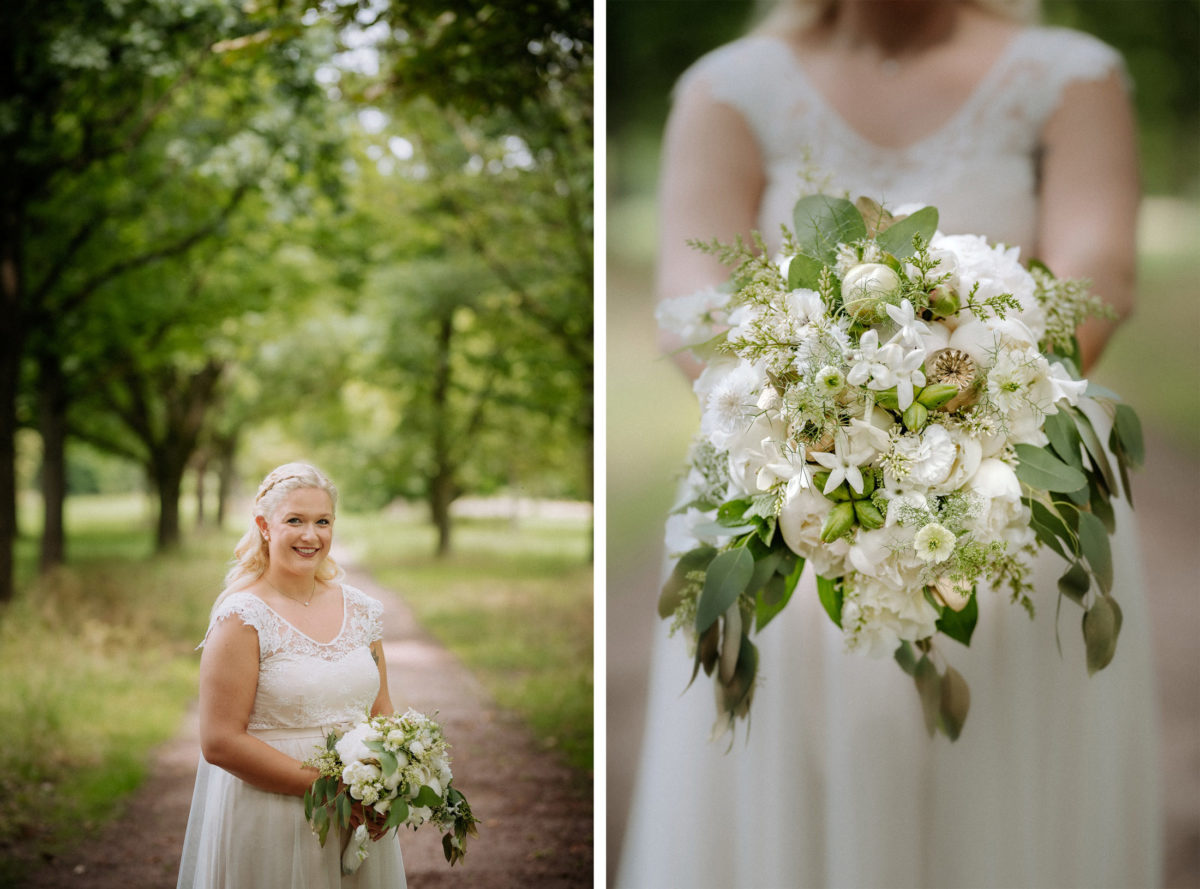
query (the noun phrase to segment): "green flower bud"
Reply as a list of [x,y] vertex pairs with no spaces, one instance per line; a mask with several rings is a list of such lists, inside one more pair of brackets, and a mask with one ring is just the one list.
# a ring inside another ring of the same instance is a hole
[[949,383],[935,383],[925,387],[916,400],[929,410],[934,410],[946,403],[958,395],[960,389],[957,385]]
[[953,289],[943,284],[936,286],[929,294],[930,308],[936,317],[950,317],[956,314],[961,306],[958,296]]
[[821,537],[822,542],[831,543],[847,532],[855,524],[855,512],[853,502],[842,502],[833,508],[827,518],[822,528]]
[[862,472],[863,482],[863,490],[860,496],[866,498],[874,491],[876,484],[875,473],[869,469]]
[[896,389],[897,388],[893,387],[889,389],[880,391],[876,393],[875,400],[879,406],[892,410],[899,410],[898,397]]
[[928,409],[918,401],[914,401],[903,413],[902,417],[905,427],[911,431],[918,431],[922,429],[928,420]]
[[[843,482],[828,494],[824,495],[828,499],[841,502],[849,500],[851,495],[845,483]],[[813,477],[813,482],[817,490],[824,494],[824,488],[828,481],[830,475],[830,471],[817,471]]]
[[861,526],[869,530],[873,530],[882,527],[884,523],[884,517],[876,506],[870,500],[858,500],[853,503],[856,519]]

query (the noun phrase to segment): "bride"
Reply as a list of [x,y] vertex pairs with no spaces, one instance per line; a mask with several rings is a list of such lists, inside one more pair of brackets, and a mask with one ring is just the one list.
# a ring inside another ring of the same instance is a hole
[[406,885],[400,846],[395,835],[377,837],[359,871],[343,880],[341,843],[334,832],[323,848],[304,817],[303,796],[318,774],[301,763],[323,745],[329,729],[357,722],[369,708],[371,714],[392,713],[382,643],[382,604],[341,581],[342,571],[330,557],[337,490],[326,476],[310,465],[292,462],[274,469],[262,482],[254,502],[253,523],[236,548],[234,564],[212,612],[200,667],[200,729],[202,753],[184,844],[178,886],[183,889],[328,889],[345,885],[368,889],[402,889]]
[[[711,697],[696,688],[681,696],[692,670],[681,639],[656,640],[646,733],[617,885],[626,889],[674,887],[1151,887],[1159,884],[1161,837],[1154,700],[1146,609],[1129,510],[1118,503],[1115,593],[1126,615],[1116,658],[1106,671],[1088,677],[1076,615],[1063,610],[1061,657],[1055,645],[1056,556],[1035,565],[1035,622],[1001,593],[980,589],[980,617],[971,647],[945,650],[972,690],[971,715],[957,743],[926,736],[913,683],[895,664],[843,653],[841,634],[822,611],[809,573],[782,614],[756,639],[761,657],[753,723],[731,748],[707,742],[715,712]],[[785,0],[757,31],[702,58],[680,80],[665,137],[658,291],[664,298],[693,292],[726,280],[727,269],[686,245],[689,238],[730,240],[757,228],[774,251],[795,200],[818,180],[826,193],[868,196],[893,207],[914,201],[938,207],[941,231],[984,235],[1044,261],[1059,277],[1086,277],[1122,317],[1131,311],[1138,190],[1133,124],[1122,60],[1110,47],[1077,32],[1032,26],[1029,3],[943,0]],[[1085,368],[1097,359],[1114,325],[1091,321],[1079,333]],[[691,377],[700,367],[679,359]]]

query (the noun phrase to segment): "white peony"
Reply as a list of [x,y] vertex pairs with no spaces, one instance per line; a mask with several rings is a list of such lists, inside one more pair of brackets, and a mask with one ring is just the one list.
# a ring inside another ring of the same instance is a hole
[[656,307],[655,316],[659,327],[676,334],[684,346],[698,345],[712,339],[727,320],[724,310],[733,295],[711,287],[689,295],[661,300]]
[[[1034,334],[1035,341],[1045,334],[1044,314],[1034,295],[1035,283],[1031,274],[1021,265],[1019,247],[1007,248],[1001,245],[992,246],[980,235],[943,235],[937,232],[931,240],[931,248],[938,250],[948,250],[954,253],[958,263],[957,276],[957,291],[965,297],[978,282],[979,286],[974,298],[977,303],[1006,292],[1015,297],[1021,307],[1020,311],[1007,315],[1025,323]],[[974,313],[964,309],[962,314],[969,316]]]
[[375,758],[375,754],[365,746],[365,740],[379,740],[379,733],[373,729],[368,723],[363,723],[345,733],[335,744],[335,750],[343,763],[351,763],[357,761]]

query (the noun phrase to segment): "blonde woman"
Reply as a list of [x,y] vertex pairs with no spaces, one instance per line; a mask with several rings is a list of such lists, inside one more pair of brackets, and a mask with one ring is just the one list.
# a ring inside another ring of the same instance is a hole
[[[1038,619],[1034,623],[1002,593],[980,589],[980,618],[971,646],[944,652],[971,684],[971,715],[958,742],[927,738],[912,681],[893,664],[844,653],[840,633],[825,616],[808,574],[781,616],[758,637],[760,678],[747,735],[740,728],[731,749],[706,741],[714,715],[711,698],[696,688],[681,696],[692,668],[680,638],[656,642],[644,746],[616,885],[629,889],[661,887],[1122,887],[1159,885],[1161,839],[1154,700],[1146,609],[1127,510],[1118,515],[1116,592],[1126,614],[1118,654],[1109,670],[1088,678],[1076,614],[1063,614],[1061,658],[1056,649],[1054,611],[1059,565],[1050,560],[1036,571]],[[1033,25],[1031,4],[942,0],[841,0],[780,5],[754,32],[703,57],[680,79],[666,132],[661,179],[660,296],[679,296],[722,282],[728,270],[685,243],[762,232],[773,250],[796,198],[817,183],[833,194],[867,195],[893,207],[915,201],[939,207],[942,231],[983,234],[1045,261],[1059,276],[1084,276],[1123,317],[1131,309],[1138,182],[1132,117],[1122,61],[1112,49],[1085,34]],[[1096,360],[1113,325],[1097,322],[1081,334],[1086,365]]]
[[[275,469],[263,480],[255,499],[252,524],[235,550],[235,560],[213,610],[201,660],[200,705],[201,760],[186,834],[178,884],[181,889],[330,889],[342,886],[341,843],[332,835],[323,849],[304,818],[302,796],[317,774],[302,764],[332,728],[359,721],[369,709],[372,714],[392,713],[382,646],[382,604],[343,582],[343,573],[330,556],[338,490],[318,469],[303,463],[289,463]],[[350,884],[363,889],[395,889],[406,885],[400,847],[394,835],[381,838]]]

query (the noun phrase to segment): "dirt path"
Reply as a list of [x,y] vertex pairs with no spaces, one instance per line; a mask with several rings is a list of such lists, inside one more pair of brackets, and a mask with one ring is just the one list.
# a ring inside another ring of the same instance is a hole
[[[384,603],[384,638],[392,700],[398,711],[410,706],[428,713],[436,710],[453,746],[455,782],[467,793],[481,825],[465,862],[450,869],[443,858],[439,835],[429,829],[401,834],[409,887],[413,889],[464,886],[480,889],[567,889],[593,885],[593,815],[590,783],[541,750],[525,728],[499,710],[465,667],[421,629],[404,601],[361,572],[351,571],[348,581]],[[29,889],[150,889],[174,887],[199,753],[196,714],[190,713],[179,736],[158,750],[150,777],[129,803],[124,814],[73,852],[47,863],[24,885]]]

